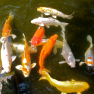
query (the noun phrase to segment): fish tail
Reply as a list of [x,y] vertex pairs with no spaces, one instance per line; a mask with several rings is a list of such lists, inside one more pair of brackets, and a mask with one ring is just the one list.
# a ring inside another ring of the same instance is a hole
[[12,21],[14,17],[14,16],[11,11],[8,18],[8,21]]
[[43,69],[42,74],[42,76],[39,80],[39,81],[45,79],[49,80],[50,79],[50,75],[45,71]]
[[74,11],[71,15],[67,15],[66,18],[68,19],[72,19],[74,17],[72,16],[74,13]]
[[87,37],[87,41],[90,42],[91,47],[93,45],[92,42],[92,38],[89,34]]
[[26,45],[26,40],[24,32],[23,34],[25,43]]
[[65,27],[70,23],[61,23],[61,27],[63,31],[65,31]]
[[39,70],[39,74],[42,74],[42,70],[43,71],[50,73],[52,73],[50,71],[45,68],[40,68]]

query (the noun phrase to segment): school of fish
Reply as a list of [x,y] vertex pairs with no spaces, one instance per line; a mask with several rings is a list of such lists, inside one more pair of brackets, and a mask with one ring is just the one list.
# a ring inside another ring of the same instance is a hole
[[[73,93],[77,92],[77,94],[81,94],[84,91],[90,88],[89,84],[87,82],[81,81],[74,81],[76,80],[68,81],[59,81],[55,79],[54,79],[47,73],[51,73],[51,71],[45,67],[44,66],[45,59],[46,59],[49,54],[50,56],[50,54],[53,49],[53,53],[56,54],[57,52],[57,48],[62,48],[62,50],[61,54],[65,60],[66,61],[60,61],[59,64],[66,63],[72,68],[76,67],[76,61],[78,61],[79,63],[80,59],[75,59],[74,54],[73,54],[71,49],[69,46],[65,36],[66,31],[65,28],[69,23],[63,22],[58,21],[56,18],[57,16],[60,17],[68,19],[72,19],[73,17],[73,12],[71,15],[67,15],[61,12],[56,9],[48,7],[38,7],[37,10],[38,11],[45,14],[46,15],[52,15],[52,17],[44,18],[43,16],[41,17],[35,18],[31,20],[31,23],[39,26],[33,36],[29,42],[30,43],[30,47],[28,43],[27,43],[25,35],[23,33],[25,44],[23,44],[13,43],[9,41],[9,36],[11,36],[14,40],[16,37],[16,35],[12,34],[11,35],[12,29],[11,24],[14,17],[14,16],[11,11],[8,18],[5,22],[2,31],[2,36],[0,39],[1,44],[2,42],[1,53],[1,57],[0,70],[1,76],[4,72],[5,74],[11,71],[12,63],[13,62],[15,61],[16,57],[17,56],[13,56],[12,50],[14,50],[20,54],[21,53],[22,53],[21,58],[21,64],[17,65],[16,68],[17,69],[22,71],[24,77],[29,77],[32,68],[33,68],[37,65],[39,65],[39,69],[38,71],[41,76],[42,76],[39,80],[39,81],[44,79],[48,81],[51,85],[57,88],[61,93],[62,94]],[[79,64],[79,66],[83,65],[85,63],[89,67],[94,67],[94,52],[93,47],[92,38],[89,34],[87,37],[87,39],[90,44],[90,46],[85,53],[85,62],[81,62]],[[59,26],[60,26],[62,30],[61,31],[63,39],[62,41],[58,40],[58,36],[59,37],[57,34],[53,34],[49,39],[46,38],[45,33],[46,32],[44,28],[45,25],[48,29],[50,25]],[[37,53],[37,48],[38,46],[42,46],[39,56],[39,60],[38,63],[32,63],[31,65],[31,54],[33,53]],[[73,79],[72,77],[71,79]]]

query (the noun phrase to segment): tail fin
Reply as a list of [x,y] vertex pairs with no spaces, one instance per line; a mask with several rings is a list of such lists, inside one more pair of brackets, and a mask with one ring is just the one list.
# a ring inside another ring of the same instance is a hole
[[66,18],[68,19],[72,19],[74,17],[72,16],[74,13],[74,11],[71,15],[67,15]]
[[42,71],[42,76],[39,80],[39,81],[43,79],[49,80],[50,79],[50,75],[45,71]]
[[12,21],[14,17],[14,16],[11,11],[8,18],[8,21]]
[[91,47],[93,45],[92,42],[92,38],[89,34],[87,37],[87,41],[90,42]]
[[26,45],[26,39],[24,33],[23,34],[25,43]]
[[62,21],[61,26],[62,30],[65,31],[65,26],[66,26],[70,23],[63,23]]
[[39,74],[42,74],[42,71],[44,71],[50,73],[52,73],[50,71],[44,68],[42,69],[40,67],[39,72]]

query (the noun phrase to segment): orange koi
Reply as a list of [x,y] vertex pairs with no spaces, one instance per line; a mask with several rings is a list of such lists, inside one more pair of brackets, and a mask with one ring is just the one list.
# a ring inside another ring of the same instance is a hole
[[55,43],[58,36],[59,35],[55,34],[54,35],[50,37],[48,41],[46,42],[42,48],[41,53],[40,51],[39,61],[39,65],[40,67],[39,72],[41,75],[42,70],[44,70],[48,72],[50,72],[50,71],[44,68],[44,60],[50,53]]
[[10,13],[8,19],[6,20],[4,25],[3,28],[2,33],[2,37],[6,37],[11,36],[13,37],[13,39],[17,37],[13,34],[10,34],[11,30],[12,30],[11,25],[11,21],[13,20],[14,16],[10,11]]
[[[32,68],[36,66],[36,63],[31,64],[31,61],[29,52],[29,48],[27,44],[26,39],[25,40],[25,44],[24,51],[22,57],[22,65],[17,65],[16,68],[20,70],[22,70],[24,76],[27,77],[29,76],[31,69]],[[24,37],[25,37],[25,36],[24,35]]]
[[43,36],[45,32],[43,28],[41,27],[39,27],[35,33],[31,40],[31,46],[33,46],[33,47],[38,45],[42,40]]

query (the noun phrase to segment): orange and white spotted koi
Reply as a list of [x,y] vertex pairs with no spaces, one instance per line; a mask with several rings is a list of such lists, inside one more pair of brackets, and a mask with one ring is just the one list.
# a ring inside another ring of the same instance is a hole
[[53,18],[56,18],[58,16],[63,18],[72,19],[74,17],[72,16],[73,12],[71,15],[67,15],[55,9],[47,7],[40,7],[36,9],[38,10],[37,11],[44,13],[46,15],[50,15],[51,14]]
[[88,34],[87,39],[90,43],[90,46],[85,53],[85,62],[80,62],[79,64],[80,66],[85,63],[86,63],[88,67],[89,66],[93,67],[94,65],[94,52],[93,48],[92,39],[90,35],[89,36]]
[[[22,57],[22,65],[17,65],[16,68],[20,70],[22,70],[24,76],[27,77],[28,77],[31,71],[31,67],[32,68],[36,66],[36,63],[31,64],[31,61],[29,52],[29,48],[27,44],[26,39],[25,40],[25,44],[24,51]],[[25,36],[24,37],[25,39]]]

